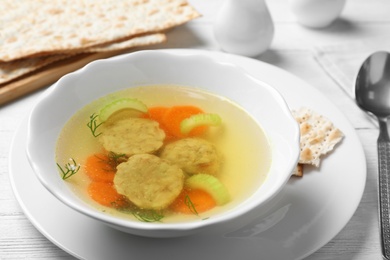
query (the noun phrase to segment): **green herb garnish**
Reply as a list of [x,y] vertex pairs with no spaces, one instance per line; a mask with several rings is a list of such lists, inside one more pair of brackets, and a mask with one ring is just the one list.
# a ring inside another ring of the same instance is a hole
[[134,206],[130,206],[122,208],[117,208],[117,210],[123,213],[130,214],[132,214],[134,217],[143,222],[159,222],[162,218],[163,220],[164,216],[161,212],[154,210],[152,210],[140,209],[133,205]]
[[62,167],[57,163],[56,163],[62,174],[62,179],[64,180],[72,176],[79,171],[80,167],[73,158],[68,159],[72,162],[65,164],[64,168]]
[[165,217],[160,213],[154,210],[145,210],[141,211],[136,211],[131,213],[139,220],[145,222],[158,222]]
[[196,215],[198,215],[198,213],[195,206],[188,195],[186,195],[185,198],[185,203],[190,210],[190,211]]
[[126,161],[127,159],[127,158],[126,154],[118,154],[113,152],[109,152],[108,156],[109,158],[109,163],[114,165],[116,166],[122,162]]
[[103,124],[101,123],[97,123],[97,119],[99,115],[96,115],[94,112],[91,116],[90,114],[89,120],[90,120],[87,124],[88,127],[91,131],[93,136],[96,137],[97,137],[103,133],[99,132],[101,133],[96,133],[98,128]]
[[[126,161],[127,160],[127,156],[124,154],[117,154],[113,152],[109,152],[107,156],[107,158],[103,158],[96,155],[95,155],[100,161],[105,163],[109,165],[114,168],[117,166],[121,163]],[[108,170],[106,171],[111,171],[111,169],[107,169]],[[105,169],[103,169],[103,170],[107,170]]]

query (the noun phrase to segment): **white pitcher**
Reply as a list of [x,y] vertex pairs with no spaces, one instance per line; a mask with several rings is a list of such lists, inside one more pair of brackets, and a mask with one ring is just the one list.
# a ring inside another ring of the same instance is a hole
[[265,0],[225,0],[225,1],[214,23],[214,34],[217,41],[222,49],[227,52],[252,57],[259,55],[269,48],[274,35],[274,25],[270,13],[266,4]]

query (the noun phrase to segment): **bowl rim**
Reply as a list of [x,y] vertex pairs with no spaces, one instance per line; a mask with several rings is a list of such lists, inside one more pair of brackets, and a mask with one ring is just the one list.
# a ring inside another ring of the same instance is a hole
[[[79,69],[64,76],[42,93],[40,98],[33,108],[28,118],[27,144],[26,151],[28,160],[36,176],[46,189],[58,199],[71,208],[81,213],[100,221],[113,225],[125,228],[146,231],[182,231],[195,230],[213,225],[214,224],[224,223],[237,218],[242,215],[246,214],[261,204],[269,201],[278,193],[283,189],[299,159],[299,146],[300,136],[299,127],[282,95],[274,88],[265,82],[256,79],[239,66],[226,62],[222,62],[211,58],[203,53],[188,54],[177,52],[173,49],[167,50],[143,50],[91,62]],[[169,223],[148,223],[120,218],[104,213],[98,211],[86,205],[81,206],[59,192],[49,184],[40,171],[34,160],[31,144],[31,129],[37,109],[41,106],[42,102],[48,98],[59,89],[64,88],[68,82],[77,77],[81,77],[85,74],[91,72],[96,66],[105,66],[113,62],[118,62],[148,56],[154,57],[160,55],[171,58],[186,59],[196,57],[200,57],[205,60],[221,65],[230,66],[239,71],[244,76],[257,83],[261,83],[274,98],[277,102],[286,117],[290,122],[293,128],[295,145],[291,148],[296,157],[292,159],[288,168],[290,172],[284,175],[276,189],[266,196],[259,202],[249,198],[234,207],[233,209],[203,221],[192,221]]]

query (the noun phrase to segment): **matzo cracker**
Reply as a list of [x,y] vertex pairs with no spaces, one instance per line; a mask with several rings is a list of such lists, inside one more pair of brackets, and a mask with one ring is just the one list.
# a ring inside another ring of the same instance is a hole
[[0,62],[0,85],[20,77],[52,63],[70,57],[66,54],[59,54],[57,55],[50,55],[42,57],[21,59],[16,61],[6,62]]
[[[57,61],[66,59],[78,53],[68,53],[66,54],[56,54],[32,58],[28,58],[7,62],[0,62],[0,85],[3,84],[44,67]],[[164,42],[166,39],[166,35],[159,33],[156,34],[146,35],[135,37],[125,41],[116,43],[101,45],[94,47],[87,48],[79,51],[81,53],[107,52],[130,49],[129,48],[155,44]]]
[[198,12],[184,0],[117,0],[113,1],[107,0],[27,0],[23,1],[1,0],[0,17],[1,17],[0,28],[0,61],[10,61],[23,58],[41,56],[55,53],[72,52],[102,44],[122,41],[135,36],[163,31],[186,22],[200,16]]
[[295,168],[293,173],[292,174],[293,176],[302,177],[303,175],[303,169],[304,165],[302,164],[298,164]]
[[334,146],[341,141],[344,135],[339,129],[335,127],[331,121],[325,117],[307,108],[299,108],[301,109],[292,111],[293,115],[299,124],[301,133],[300,146],[301,151],[300,153],[299,164],[310,164],[318,167],[320,164],[320,157],[333,150]]

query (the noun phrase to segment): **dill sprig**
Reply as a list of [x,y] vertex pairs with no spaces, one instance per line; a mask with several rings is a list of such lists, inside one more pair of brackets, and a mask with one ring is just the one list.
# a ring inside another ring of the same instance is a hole
[[131,214],[137,219],[140,221],[145,222],[159,222],[162,218],[163,220],[164,216],[162,213],[155,210],[145,210],[139,209],[135,207],[128,207],[124,208],[117,208],[117,210],[122,211],[120,212]]
[[88,127],[91,131],[93,136],[96,137],[97,137],[103,133],[99,132],[101,133],[97,133],[98,128],[103,124],[101,123],[97,123],[97,119],[98,115],[94,113],[89,117],[89,122],[87,124]]
[[147,210],[139,209],[134,206],[129,206],[131,207],[119,208],[116,209],[123,213],[132,214],[134,217],[143,222],[159,222],[162,218],[163,220],[164,216],[162,213],[155,210]]
[[198,215],[198,213],[195,206],[191,200],[188,194],[187,196],[186,194],[185,199],[185,203],[186,205],[190,210],[193,214]]
[[113,152],[109,152],[108,156],[109,160],[109,163],[111,163],[116,166],[122,162],[126,161],[127,159],[127,158],[126,154],[118,154]]
[[[109,152],[107,155],[107,159],[105,156],[104,158],[97,155],[94,156],[99,159],[102,162],[114,168],[120,164],[121,163],[126,161],[127,160],[127,156],[124,154],[118,154],[113,152]],[[111,171],[111,169],[107,169],[107,171]],[[103,170],[105,170],[104,168]]]
[[62,178],[63,180],[67,179],[75,174],[79,171],[80,167],[80,165],[76,163],[76,161],[72,158],[68,159],[72,162],[66,163],[64,167],[62,167],[57,163],[56,163],[62,174]]
[[154,210],[145,210],[141,211],[135,211],[131,213],[139,220],[145,222],[158,222],[165,217],[164,216],[164,215]]

